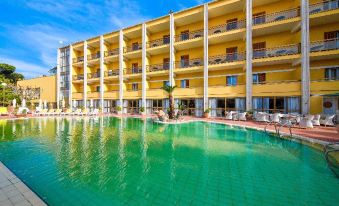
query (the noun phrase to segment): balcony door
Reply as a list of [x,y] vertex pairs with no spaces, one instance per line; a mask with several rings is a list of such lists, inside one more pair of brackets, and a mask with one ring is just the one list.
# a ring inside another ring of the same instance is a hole
[[237,24],[238,20],[239,19],[235,18],[233,19],[227,20],[227,24],[226,29],[227,31],[234,30],[238,28]]
[[226,60],[229,61],[233,61],[237,60],[237,49],[239,48],[235,47],[229,47],[231,48],[226,48]]
[[138,67],[138,63],[133,63],[132,66],[132,73],[134,74],[138,73],[139,68]]
[[170,42],[170,35],[164,35],[163,38],[163,44],[169,44]]
[[181,41],[184,41],[189,39],[189,30],[184,30],[186,31],[182,31],[181,34]]
[[324,35],[325,45],[324,45],[327,50],[332,49],[338,49],[339,47],[339,31],[333,31],[329,32],[325,32]]
[[266,22],[266,12],[262,12],[254,14],[253,15],[253,25],[262,24]]
[[133,43],[132,44],[132,50],[135,51],[139,49],[139,43],[137,42]]
[[266,42],[261,42],[257,43],[254,43],[253,46],[253,57],[256,58],[261,58],[266,56]]
[[163,61],[163,68],[164,70],[168,70],[169,68],[170,59],[168,58],[164,58]]
[[181,56],[181,68],[184,68],[189,66],[189,55],[185,55]]

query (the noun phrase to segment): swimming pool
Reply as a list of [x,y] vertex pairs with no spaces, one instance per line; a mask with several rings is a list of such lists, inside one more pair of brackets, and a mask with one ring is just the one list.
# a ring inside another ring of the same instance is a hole
[[142,119],[102,117],[103,118],[44,118],[9,121],[1,121],[0,126],[0,160],[50,205],[183,205],[334,205],[339,202],[339,181],[328,168],[321,152],[304,145],[270,136],[260,131],[238,128],[220,124],[197,122],[178,125],[165,125]]

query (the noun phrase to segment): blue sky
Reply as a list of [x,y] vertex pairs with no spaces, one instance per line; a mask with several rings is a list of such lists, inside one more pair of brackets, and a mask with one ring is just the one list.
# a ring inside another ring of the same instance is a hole
[[177,11],[197,5],[209,1],[207,0],[124,0],[27,0],[0,0],[0,62],[8,63],[16,66],[18,71],[24,74],[26,78],[30,78],[48,74],[48,70],[56,65],[56,49],[61,46],[60,41],[67,45],[73,42],[95,36],[148,20],[168,14],[169,10]]

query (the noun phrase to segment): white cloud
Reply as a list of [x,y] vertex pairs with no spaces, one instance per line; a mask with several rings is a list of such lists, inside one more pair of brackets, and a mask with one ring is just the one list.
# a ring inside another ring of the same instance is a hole
[[2,63],[6,63],[14,66],[17,68],[16,72],[18,72],[22,74],[27,78],[30,78],[43,75],[48,73],[49,68],[43,67],[40,65],[16,59],[11,58],[4,56],[0,56],[0,62]]

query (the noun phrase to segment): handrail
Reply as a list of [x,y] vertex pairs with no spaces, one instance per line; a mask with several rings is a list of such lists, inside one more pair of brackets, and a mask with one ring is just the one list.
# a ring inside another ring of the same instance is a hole
[[145,44],[147,44],[147,48],[152,48],[164,45],[166,45],[170,44],[170,37],[166,37],[166,38],[157,39],[155,40],[149,41]]
[[124,49],[124,53],[132,52],[141,50],[142,48],[142,44],[138,44],[138,45],[127,46],[122,49]]
[[257,49],[253,49],[253,59],[266,58],[272,57],[283,56],[292,55],[300,53],[300,49],[299,44],[289,44],[291,45],[286,45],[282,46],[269,48]]
[[107,77],[114,76],[118,76],[119,74],[119,70],[117,69],[113,70],[111,70],[105,71],[104,76]]
[[114,49],[110,50],[104,52],[104,56],[106,57],[111,56],[119,55],[119,48]]
[[160,64],[148,65],[146,66],[146,70],[149,72],[153,72],[160,71],[169,70],[170,64],[168,63],[164,64]]
[[203,34],[204,30],[202,29],[200,30],[198,30],[186,33],[179,34],[175,36],[175,41],[178,42],[194,39],[203,37]]
[[124,73],[129,74],[138,74],[142,73],[142,67],[137,67],[133,68],[126,68],[124,69]]
[[95,53],[97,54],[91,54],[87,55],[88,60],[93,60],[101,58],[100,57],[100,53]]
[[261,15],[253,17],[253,25],[256,25],[268,23],[280,21],[293,18],[300,16],[300,9],[298,8],[292,8],[294,9],[290,9],[272,13],[268,14]]
[[175,68],[187,68],[199,66],[203,66],[203,59],[199,58],[194,58],[196,59],[183,60],[175,62]]
[[245,52],[237,52],[235,53],[231,53],[219,55],[214,56],[210,56],[209,59],[209,65],[211,65],[227,63],[239,61],[241,61],[245,60]]
[[246,20],[235,20],[237,21],[228,22],[225,24],[218,25],[213,27],[209,28],[209,35],[212,35],[222,33],[239,29],[244,28],[245,28],[246,22]]
[[84,56],[80,56],[82,57],[73,58],[73,63],[77,63],[85,61],[84,60]]
[[310,5],[309,8],[309,12],[311,15],[314,14],[326,11],[334,10],[339,8],[339,0],[326,0],[328,1],[323,1],[316,3]]
[[310,44],[310,52],[327,51],[331,50],[335,50],[339,49],[339,38],[334,38],[332,39],[320,40],[316,41],[312,41]]
[[87,76],[89,79],[99,78],[100,77],[100,73],[99,72],[96,72],[92,73],[88,73]]
[[285,83],[292,83],[299,82],[302,80],[282,80],[278,81],[269,81],[257,82],[253,82],[254,85],[269,84]]
[[74,81],[79,80],[84,80],[84,75],[82,74],[78,74],[80,75],[73,75],[73,79]]

